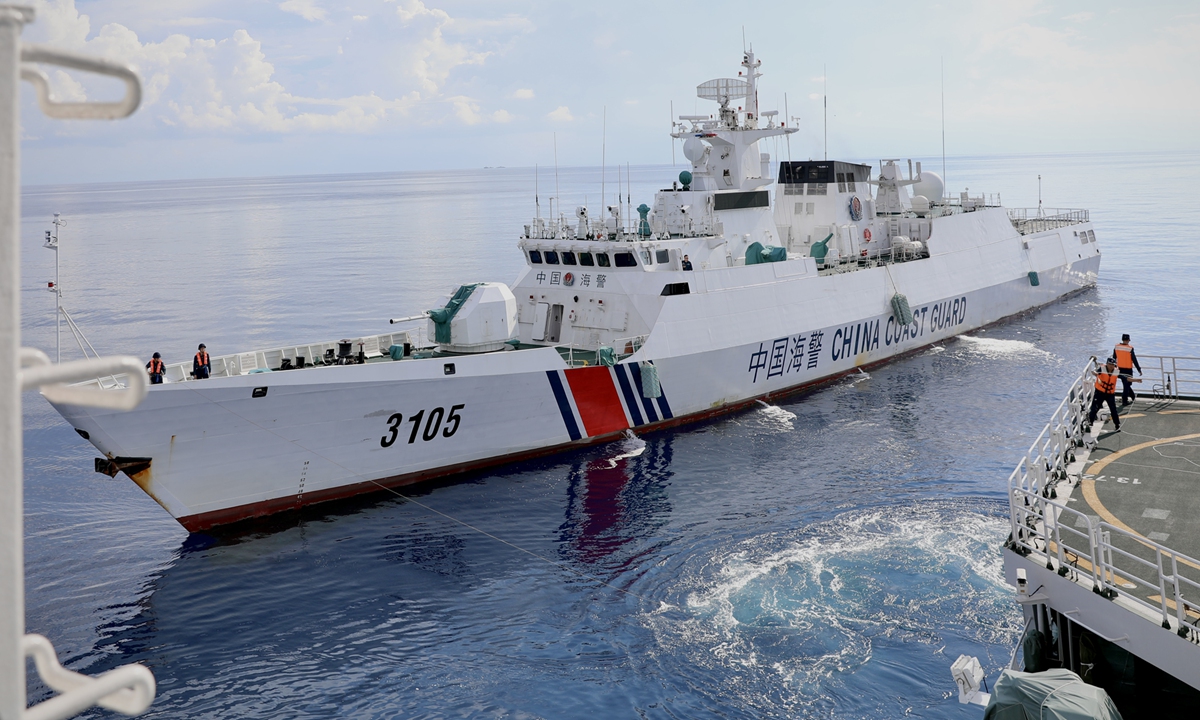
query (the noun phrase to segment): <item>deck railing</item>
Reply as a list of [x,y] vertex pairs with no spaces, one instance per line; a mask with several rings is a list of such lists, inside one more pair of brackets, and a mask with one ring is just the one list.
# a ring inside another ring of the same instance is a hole
[[1160,399],[1200,398],[1200,358],[1176,356],[1139,356],[1139,363],[1142,368],[1141,383],[1135,386],[1137,393]]
[[1061,228],[1090,221],[1090,211],[1085,209],[1029,208],[1009,208],[1008,214],[1011,221],[1019,233],[1023,235]]
[[[1195,621],[1200,619],[1200,562],[1143,536],[1099,520],[1055,500],[1059,482],[1083,480],[1081,474],[1069,477],[1068,466],[1075,461],[1075,450],[1084,446],[1087,414],[1092,400],[1097,362],[1093,357],[1072,385],[1069,392],[1009,478],[1009,493],[1011,533],[1007,545],[1018,554],[1044,558],[1046,568],[1077,582],[1090,580],[1093,591],[1111,599],[1120,597],[1161,621],[1161,625],[1195,641],[1200,641]],[[1163,367],[1180,368],[1193,358],[1154,358]]]
[[[557,346],[559,352],[569,367],[576,367],[598,364],[598,348],[573,345]],[[643,346],[648,335],[641,335],[613,340],[611,346],[615,353],[616,361],[621,361],[633,355]]]
[[[298,367],[296,358],[304,358],[304,368],[336,364],[336,355],[339,349],[339,341],[323,342],[218,356],[210,356],[211,378],[235,376],[280,369],[283,360],[288,360],[293,368]],[[367,359],[385,356],[392,345],[411,344],[410,330],[350,339],[353,355],[362,350]],[[190,382],[195,380],[192,376],[193,362],[189,360],[165,365],[164,381],[168,383]],[[107,389],[123,387],[127,379],[125,375],[114,375],[81,383]],[[334,363],[329,362],[329,351],[334,351]]]

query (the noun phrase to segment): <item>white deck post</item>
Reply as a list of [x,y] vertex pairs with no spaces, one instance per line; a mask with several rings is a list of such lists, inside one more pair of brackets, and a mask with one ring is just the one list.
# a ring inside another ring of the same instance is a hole
[[20,266],[18,237],[19,221],[19,97],[20,35],[24,24],[32,19],[32,9],[0,4],[0,720],[18,720],[25,710],[25,662],[21,648],[24,631],[23,538],[23,470],[21,393],[19,375],[20,320],[19,289]]

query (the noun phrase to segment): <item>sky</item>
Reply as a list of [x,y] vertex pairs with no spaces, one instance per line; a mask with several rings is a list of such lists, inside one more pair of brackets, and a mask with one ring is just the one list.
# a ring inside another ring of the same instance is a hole
[[[714,111],[716,104],[695,97],[695,85],[712,78],[737,76],[744,41],[762,60],[759,103],[799,128],[788,148],[763,148],[777,156],[860,159],[941,155],[944,82],[945,152],[954,156],[1041,153],[1144,152],[1200,149],[1200,5],[1190,2],[947,2],[777,3],[476,0],[36,0],[37,21],[24,30],[23,40],[119,60],[136,67],[144,85],[144,101],[135,115],[123,121],[59,121],[42,117],[29,84],[22,89],[22,181],[27,184],[521,167],[562,165],[671,163],[670,116]],[[59,100],[114,99],[123,89],[117,81],[46,67]]]

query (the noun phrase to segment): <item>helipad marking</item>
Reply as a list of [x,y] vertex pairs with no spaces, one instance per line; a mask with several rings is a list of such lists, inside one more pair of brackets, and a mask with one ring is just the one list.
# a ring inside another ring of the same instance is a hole
[[[1133,535],[1150,548],[1154,548],[1148,539],[1124,523],[1107,509],[1100,500],[1095,489],[1095,480],[1084,478],[1081,484],[1084,497],[1090,506],[1108,523]],[[1164,444],[1200,438],[1200,433],[1192,434],[1143,442],[1117,451],[1093,464],[1088,470],[1089,474],[1096,476],[1111,462],[1140,450]],[[1200,565],[1192,562],[1183,557],[1176,556],[1178,560],[1200,571]]]

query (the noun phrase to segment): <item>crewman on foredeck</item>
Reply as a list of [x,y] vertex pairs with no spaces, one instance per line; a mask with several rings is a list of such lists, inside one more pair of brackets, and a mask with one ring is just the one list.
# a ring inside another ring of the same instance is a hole
[[1109,358],[1106,362],[1104,369],[1096,373],[1095,391],[1088,418],[1093,424],[1097,418],[1097,413],[1102,404],[1107,404],[1111,412],[1111,416],[1114,423],[1115,430],[1120,432],[1120,422],[1115,401],[1115,393],[1118,379],[1114,358]]
[[165,366],[162,360],[159,352],[154,352],[151,360],[146,365],[147,370],[149,375],[151,384],[162,384],[165,371]]
[[1119,376],[1122,383],[1122,406],[1127,405],[1137,397],[1132,390],[1133,376],[1133,371],[1136,367],[1139,377],[1143,374],[1135,354],[1134,349],[1130,343],[1130,334],[1123,334],[1121,342],[1115,346],[1113,355],[1117,364]]
[[206,350],[206,345],[203,343],[199,343],[198,350],[194,358],[193,369],[193,377],[197,379],[205,379],[209,378],[211,370],[209,355]]

